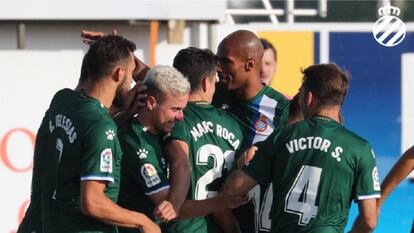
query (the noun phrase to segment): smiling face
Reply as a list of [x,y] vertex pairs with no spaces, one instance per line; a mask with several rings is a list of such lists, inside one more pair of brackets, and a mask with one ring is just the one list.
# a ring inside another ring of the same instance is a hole
[[154,130],[159,133],[166,133],[171,132],[172,128],[174,127],[175,123],[184,119],[183,110],[187,104],[188,98],[188,94],[182,95],[175,94],[169,92],[158,98],[158,100],[154,100],[158,103],[154,106],[152,120]]
[[245,69],[246,63],[240,54],[236,53],[237,49],[234,49],[234,44],[235,44],[232,40],[228,39],[227,40],[223,40],[220,44],[218,48],[217,54],[218,64],[217,72],[221,83],[223,83],[228,90],[236,90],[242,87],[245,82],[246,78],[245,72],[246,73]]

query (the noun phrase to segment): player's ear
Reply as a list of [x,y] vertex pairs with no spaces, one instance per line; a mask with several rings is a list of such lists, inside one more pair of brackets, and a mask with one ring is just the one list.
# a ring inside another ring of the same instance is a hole
[[203,92],[207,92],[209,83],[209,79],[207,76],[203,78],[201,82],[201,87]]
[[126,73],[126,69],[125,68],[121,66],[117,66],[112,73],[112,79],[117,83],[121,82],[123,78],[124,78]]
[[150,110],[154,110],[156,108],[157,104],[157,102],[154,96],[149,95],[146,99],[145,103],[146,107]]
[[315,97],[312,92],[308,91],[309,92],[306,92],[305,96],[305,100],[306,106],[310,107],[310,106],[314,104],[315,100],[314,97],[315,99]]
[[245,64],[245,71],[251,71],[254,67],[256,64],[256,60],[253,58],[248,58],[247,62]]

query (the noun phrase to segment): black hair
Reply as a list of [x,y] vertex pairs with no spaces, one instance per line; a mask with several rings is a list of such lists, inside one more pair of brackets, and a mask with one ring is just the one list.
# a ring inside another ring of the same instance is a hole
[[135,43],[132,42],[120,36],[116,35],[108,35],[99,39],[94,43],[90,47],[84,58],[82,64],[80,80],[83,81],[89,77],[93,79],[97,80],[104,76],[111,74],[116,65],[123,62],[130,58],[130,53],[135,51],[136,47]]
[[173,62],[173,66],[179,71],[187,78],[190,83],[191,89],[193,91],[199,88],[203,79],[207,76],[212,76],[216,71],[217,60],[216,57],[212,51],[208,49],[201,49],[193,47],[189,47],[179,51],[175,57]]

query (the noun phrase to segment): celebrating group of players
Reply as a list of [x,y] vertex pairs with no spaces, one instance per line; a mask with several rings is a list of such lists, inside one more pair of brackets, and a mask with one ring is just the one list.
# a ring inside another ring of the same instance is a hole
[[[298,94],[290,102],[280,93],[262,83],[259,78],[264,49],[261,42],[253,32],[239,29],[222,40],[215,55],[210,50],[191,47],[180,50],[174,59],[173,66],[156,66],[150,69],[134,56],[135,44],[120,36],[88,32],[83,35],[92,42],[82,62],[81,76],[77,88],[59,90],[53,98],[37,134],[34,158],[31,201],[18,232],[24,233],[57,232],[241,232],[343,232],[347,222],[351,201],[357,201],[360,213],[353,226],[352,232],[370,232],[375,228],[377,217],[376,199],[380,197],[380,185],[373,152],[369,143],[344,127],[341,122],[340,110],[349,86],[349,76],[335,64],[312,65],[303,71],[303,82]],[[132,79],[138,83],[131,89]]]

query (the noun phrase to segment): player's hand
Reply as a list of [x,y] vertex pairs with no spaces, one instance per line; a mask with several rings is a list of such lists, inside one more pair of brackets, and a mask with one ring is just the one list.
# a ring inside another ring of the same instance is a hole
[[140,228],[140,231],[143,233],[161,233],[161,230],[158,225],[151,221],[149,221],[148,224],[146,224]]
[[[82,30],[81,33],[82,42],[85,44],[92,44],[98,39],[107,35],[108,34],[104,32],[92,31]],[[117,35],[117,32],[115,28],[112,33],[112,35]]]
[[241,157],[237,160],[237,164],[239,168],[240,168],[248,164],[253,158],[258,148],[256,146],[252,145],[252,146],[247,149],[247,150],[242,153]]
[[242,195],[238,196],[225,194],[222,192],[219,194],[221,197],[221,199],[225,208],[231,209],[236,208],[241,205],[243,205],[247,203],[248,201],[248,196],[246,195]]
[[138,58],[135,55],[135,65],[136,65],[135,69],[133,73],[133,77],[134,81],[138,82],[143,80],[146,74],[150,68],[143,62]]
[[126,111],[130,116],[134,116],[141,108],[145,106],[145,101],[148,95],[145,92],[147,88],[147,87],[140,82],[139,80],[134,87],[128,92],[125,102],[126,103],[124,111]]
[[156,216],[164,222],[168,222],[177,217],[178,215],[178,211],[171,202],[164,200],[156,207],[154,211],[154,215]]

